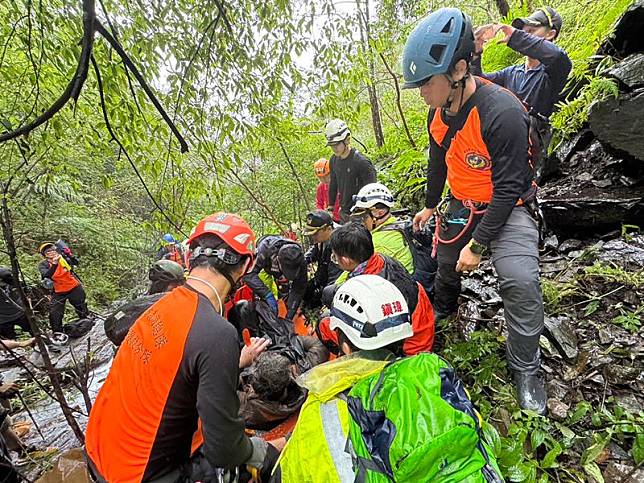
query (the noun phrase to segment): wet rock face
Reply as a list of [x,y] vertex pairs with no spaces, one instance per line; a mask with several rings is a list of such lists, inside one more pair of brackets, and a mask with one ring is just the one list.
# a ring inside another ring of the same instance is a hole
[[548,339],[555,347],[562,357],[568,361],[574,361],[578,355],[578,343],[576,335],[571,326],[571,322],[569,318],[562,316],[557,317],[545,317],[544,322],[545,335]]
[[556,176],[545,180],[541,190],[542,207],[549,227],[559,234],[585,236],[603,233],[620,228],[622,224],[644,225],[644,121],[644,36],[641,31],[644,20],[644,0],[637,0],[618,21],[613,34],[603,43],[598,52],[599,57],[610,56],[618,63],[607,73],[618,81],[620,93],[617,97],[596,102],[590,108],[588,125],[569,140],[561,144],[548,160],[557,170]]
[[638,53],[630,56],[625,59],[608,72],[609,75],[618,79],[627,90],[633,89],[644,86],[644,53]]
[[633,53],[640,52],[644,52],[644,36],[642,35],[641,28],[644,23],[644,0],[638,0],[627,10],[617,23],[614,33],[604,42],[599,51],[599,55],[610,55],[615,57],[624,58]]
[[609,144],[616,149],[623,150],[637,159],[644,160],[644,137],[642,133],[644,129],[644,117],[642,113],[644,109],[644,89],[639,88],[632,93],[620,95],[617,99],[611,98],[596,103],[591,106],[589,114],[589,122],[592,130],[600,140]]
[[[593,233],[601,233],[620,228],[623,223],[639,225],[644,222],[644,162],[606,147],[596,138],[581,151],[560,153],[560,159],[564,160],[561,165],[561,176],[549,182],[540,189],[540,202],[549,228],[559,234],[588,236]],[[577,142],[576,147],[585,143]]]

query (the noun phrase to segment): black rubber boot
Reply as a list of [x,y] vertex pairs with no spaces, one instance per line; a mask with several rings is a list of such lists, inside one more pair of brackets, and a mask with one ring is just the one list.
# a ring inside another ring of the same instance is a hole
[[547,415],[547,394],[544,380],[537,374],[532,375],[521,373],[514,373],[514,380],[516,385],[519,404],[522,409],[533,411],[540,415]]

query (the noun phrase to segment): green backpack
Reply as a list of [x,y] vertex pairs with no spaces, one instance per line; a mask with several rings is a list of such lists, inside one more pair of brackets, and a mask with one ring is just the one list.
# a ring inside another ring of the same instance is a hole
[[504,482],[492,451],[483,437],[481,419],[467,395],[463,385],[449,365],[435,354],[423,353],[415,356],[397,360],[388,365],[379,373],[361,380],[349,392],[347,402],[350,415],[350,442],[347,446],[352,456],[357,483],[364,482]]

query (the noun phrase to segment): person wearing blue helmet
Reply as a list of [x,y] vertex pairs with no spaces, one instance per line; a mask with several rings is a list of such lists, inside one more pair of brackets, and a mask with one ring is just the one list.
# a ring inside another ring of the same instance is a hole
[[180,244],[177,243],[173,235],[167,233],[162,236],[162,245],[158,251],[156,256],[156,260],[168,260],[173,261],[179,264],[185,269],[184,254]]
[[[414,216],[414,229],[421,229],[432,215],[437,215],[436,234],[438,270],[435,282],[434,306],[437,320],[447,318],[457,310],[462,274],[477,269],[483,253],[489,250],[497,272],[508,332],[507,361],[514,374],[520,407],[542,414],[546,412],[546,387],[539,374],[540,366],[539,338],[543,328],[543,305],[539,277],[538,255],[539,233],[537,222],[536,188],[529,147],[529,116],[521,102],[509,91],[489,81],[469,74],[469,65],[474,49],[474,37],[470,19],[457,8],[442,8],[425,17],[409,35],[404,49],[402,65],[406,88],[419,88],[421,96],[430,108],[427,121],[430,145],[425,207]],[[445,182],[450,186],[450,195],[440,202]]]
[[[472,62],[472,72],[510,90],[528,106],[531,122],[531,139],[535,147],[537,180],[541,180],[548,175],[543,164],[551,138],[551,131],[549,119],[563,91],[573,64],[566,52],[555,44],[562,27],[562,18],[551,6],[536,9],[529,17],[514,19],[511,25],[497,24],[484,25],[475,29],[475,52]],[[501,42],[517,52],[526,56],[524,64],[510,66],[495,72],[486,73],[482,71],[481,58],[485,42],[494,37],[499,30],[504,34]]]

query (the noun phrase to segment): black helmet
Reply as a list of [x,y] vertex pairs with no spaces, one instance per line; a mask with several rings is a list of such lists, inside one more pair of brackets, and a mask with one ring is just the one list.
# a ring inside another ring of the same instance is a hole
[[185,280],[183,267],[179,263],[169,260],[158,260],[149,268],[149,280],[152,282],[182,282]]
[[1,281],[7,284],[12,284],[13,282],[13,275],[12,271],[8,268],[6,267],[0,266],[0,281]]
[[299,276],[302,269],[306,270],[306,267],[303,253],[301,247],[295,243],[288,243],[281,247],[278,252],[278,259],[281,270],[284,275],[288,280],[293,281]]

